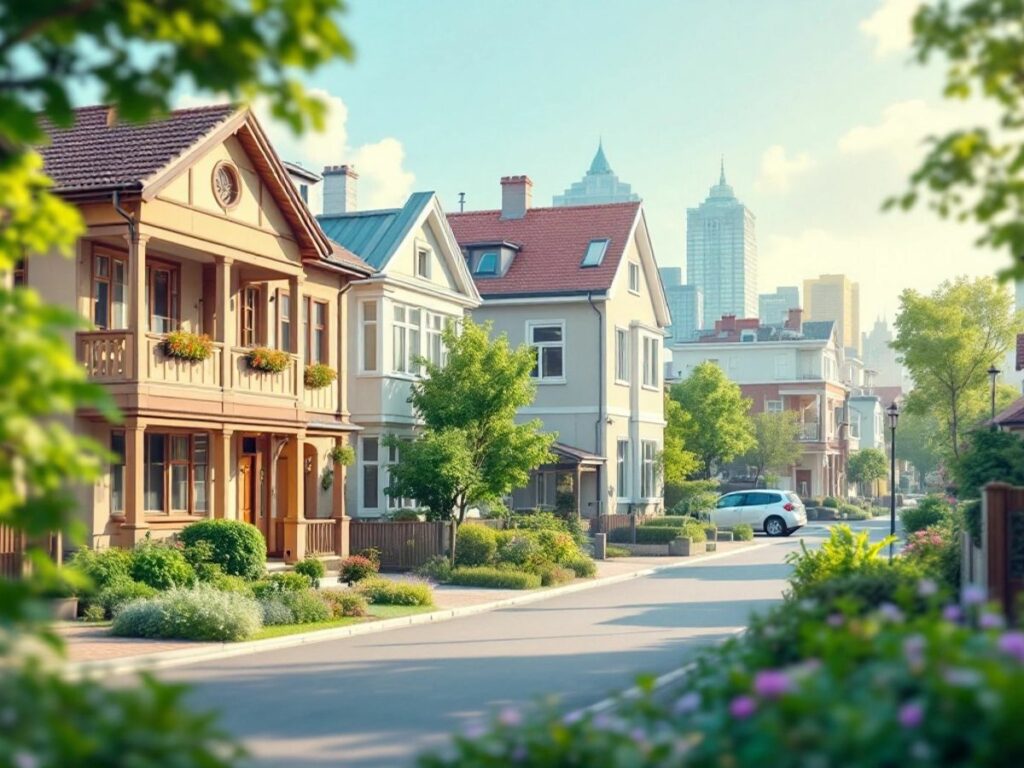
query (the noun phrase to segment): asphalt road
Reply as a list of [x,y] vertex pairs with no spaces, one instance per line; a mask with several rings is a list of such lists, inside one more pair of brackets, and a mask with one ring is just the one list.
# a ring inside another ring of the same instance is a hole
[[[252,765],[300,768],[334,765],[374,768],[409,765],[422,749],[444,745],[447,735],[506,705],[521,706],[554,694],[567,709],[589,705],[631,685],[640,672],[662,674],[683,665],[701,647],[724,638],[744,627],[751,612],[764,609],[780,599],[789,569],[783,559],[799,545],[800,533],[788,539],[756,539],[766,547],[524,606],[439,623],[205,663],[164,671],[162,679],[191,683],[193,707],[222,712],[221,725],[244,742],[253,755]],[[810,547],[826,534],[821,526],[801,531]],[[863,524],[882,536],[888,524]]]

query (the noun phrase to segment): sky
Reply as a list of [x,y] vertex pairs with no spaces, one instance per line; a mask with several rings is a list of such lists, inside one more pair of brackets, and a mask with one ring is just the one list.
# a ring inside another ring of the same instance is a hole
[[534,205],[544,205],[586,172],[600,137],[613,170],[642,196],[658,262],[663,266],[685,265],[685,210],[700,203],[716,180],[723,155],[728,181],[756,217],[760,293],[824,273],[844,273],[861,284],[862,329],[878,316],[894,317],[902,288],[928,289],[959,274],[993,274],[1007,257],[972,245],[977,233],[968,226],[941,221],[926,208],[909,214],[879,210],[886,196],[904,191],[926,136],[974,120],[982,111],[974,106],[954,106],[941,99],[942,69],[911,62],[909,21],[917,0],[643,0],[518,0],[514,2],[353,0],[342,24],[356,45],[356,61],[329,66],[307,80],[332,106],[327,132],[296,139],[279,126],[268,126],[282,156],[315,169],[334,163],[354,163],[360,173],[359,206],[365,208],[400,205],[411,191],[436,190],[447,210],[456,210],[459,192],[466,193],[467,210],[499,207],[501,175],[528,174],[534,182]]

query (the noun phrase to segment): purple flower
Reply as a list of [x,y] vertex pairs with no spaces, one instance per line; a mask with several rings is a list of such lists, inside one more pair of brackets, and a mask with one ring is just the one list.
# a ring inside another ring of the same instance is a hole
[[909,729],[918,727],[923,721],[924,712],[922,706],[918,703],[911,702],[903,705],[898,712],[898,721],[902,727]]
[[645,742],[647,734],[642,728],[636,727],[630,731],[630,736],[633,741],[639,743]]
[[924,578],[919,581],[918,586],[918,594],[922,597],[927,597],[934,596],[938,590],[938,585],[933,579]]
[[887,602],[882,604],[879,608],[878,611],[879,616],[884,620],[895,623],[902,622],[904,618],[903,612],[895,605]]
[[976,585],[969,585],[963,589],[962,596],[962,602],[966,605],[978,605],[984,603],[987,597],[984,589]]
[[524,763],[529,756],[527,748],[523,745],[519,743],[515,748],[511,755],[511,759],[516,763]]
[[838,628],[843,626],[845,620],[842,614],[837,613],[833,613],[828,616],[826,620],[827,624],[833,628]]
[[791,681],[788,675],[784,672],[776,670],[762,670],[756,674],[754,682],[754,689],[757,694],[765,698],[777,698],[788,692],[791,688]]
[[464,736],[468,739],[475,740],[484,736],[487,732],[487,727],[482,721],[473,721],[466,726],[464,730]]
[[1024,632],[1017,631],[1005,632],[1000,638],[998,644],[1001,651],[1014,658],[1019,662],[1024,663]]
[[736,719],[747,719],[755,713],[757,706],[755,701],[751,696],[741,695],[733,699],[729,707],[730,714]]
[[942,618],[947,621],[953,623],[959,623],[963,617],[963,612],[959,605],[951,604],[944,607],[942,613]]
[[701,698],[699,694],[695,692],[690,692],[685,694],[676,701],[673,707],[673,714],[680,715],[691,713],[699,709],[701,702]]
[[999,614],[988,612],[986,611],[979,616],[979,627],[982,629],[998,629],[1003,627],[1005,623],[1003,617]]
[[40,765],[40,761],[38,757],[30,752],[20,751],[13,756],[13,765],[17,768],[36,768]]

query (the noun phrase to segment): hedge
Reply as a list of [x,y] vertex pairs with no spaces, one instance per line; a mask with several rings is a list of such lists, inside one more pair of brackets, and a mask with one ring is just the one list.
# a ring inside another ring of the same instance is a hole
[[149,599],[136,600],[123,607],[114,618],[112,633],[116,636],[215,641],[236,641],[248,639],[262,627],[262,611],[257,601],[237,594],[221,592],[207,586],[202,585],[191,589],[174,588]]
[[486,565],[492,562],[497,550],[497,540],[495,531],[484,525],[467,524],[460,527],[456,535],[455,556],[455,562],[457,566],[475,566]]
[[[681,529],[673,527],[639,526],[636,530],[636,544],[666,544],[679,537]],[[632,531],[627,527],[612,530],[609,539],[614,543],[633,543]]]
[[429,606],[433,604],[433,597],[431,588],[426,583],[416,583],[396,582],[380,577],[371,577],[359,582],[356,591],[373,604],[382,604],[416,606]]
[[255,526],[241,521],[218,519],[201,521],[191,524],[182,530],[179,537],[187,548],[201,541],[207,542],[212,549],[211,562],[218,564],[226,574],[240,576],[253,580],[261,578],[265,570],[266,554],[266,544],[261,533]]
[[449,583],[462,586],[471,586],[502,589],[535,589],[542,586],[542,578],[540,574],[489,567],[462,567],[453,569]]

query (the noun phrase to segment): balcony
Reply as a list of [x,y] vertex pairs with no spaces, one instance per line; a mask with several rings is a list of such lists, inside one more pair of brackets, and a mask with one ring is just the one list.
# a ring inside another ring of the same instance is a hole
[[218,389],[221,387],[221,378],[223,350],[223,344],[214,343],[212,353],[207,359],[200,361],[191,361],[167,356],[163,350],[163,336],[147,333],[146,344],[146,367],[144,379],[151,381],[184,386]]
[[821,439],[821,430],[819,422],[805,422],[800,424],[799,439],[805,442],[819,442]]
[[276,373],[253,370],[249,364],[249,349],[244,347],[233,347],[231,351],[231,386],[235,391],[273,397],[296,398],[300,390],[300,373],[298,369],[298,358],[295,354],[289,355],[292,363],[284,370]]
[[339,409],[339,383],[337,378],[327,386],[315,389],[305,388],[303,395],[305,408],[309,411],[325,413],[336,413]]
[[122,330],[100,331],[77,334],[76,341],[77,355],[79,362],[83,365],[90,380],[103,383],[113,383],[132,380],[134,376],[133,354],[131,341],[133,336],[130,332]]

